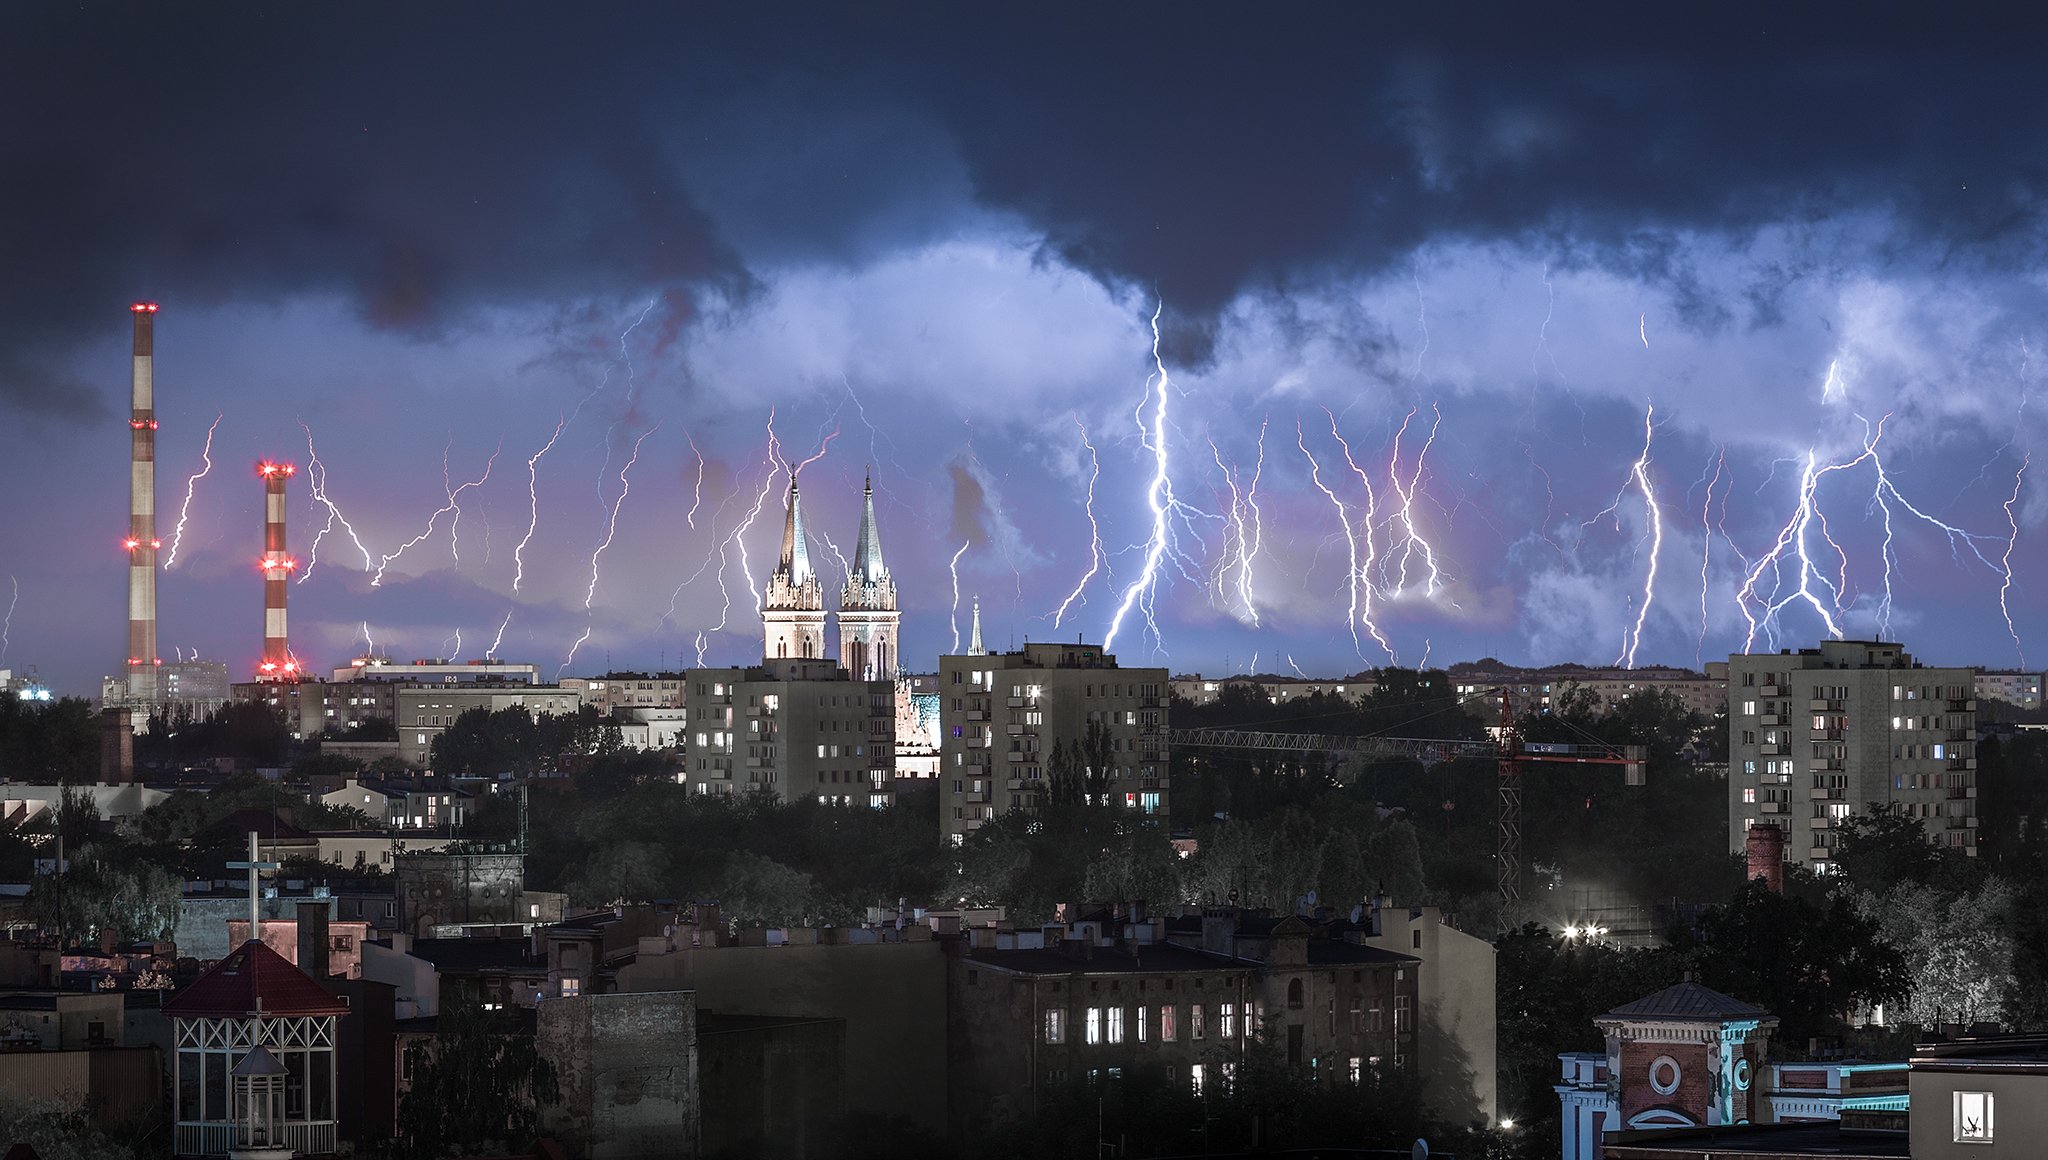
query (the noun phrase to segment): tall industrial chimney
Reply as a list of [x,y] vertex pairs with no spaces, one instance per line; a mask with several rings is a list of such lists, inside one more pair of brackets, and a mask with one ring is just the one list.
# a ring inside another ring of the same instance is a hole
[[156,615],[156,571],[159,542],[156,534],[154,496],[154,444],[157,427],[153,399],[153,320],[157,304],[137,302],[131,306],[134,327],[131,402],[131,523],[125,543],[129,556],[129,625],[127,663],[127,702],[150,708],[159,703]]
[[265,485],[265,550],[259,563],[265,579],[265,624],[263,652],[257,675],[263,681],[297,681],[301,674],[288,649],[286,615],[287,581],[297,563],[286,553],[286,481],[296,472],[293,464],[264,461],[258,464],[257,470]]

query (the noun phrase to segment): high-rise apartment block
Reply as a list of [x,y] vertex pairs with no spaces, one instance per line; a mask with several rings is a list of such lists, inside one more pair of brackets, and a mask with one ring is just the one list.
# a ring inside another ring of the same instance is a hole
[[940,657],[939,692],[941,698],[940,809],[942,835],[956,843],[1001,811],[1035,808],[1051,789],[1048,766],[1061,741],[1079,747],[1088,737],[1091,723],[1101,723],[1109,746],[1104,770],[1094,771],[1102,802],[1164,821],[1168,813],[1168,672],[1163,668],[1118,668],[1115,657],[1090,644],[1027,644],[1017,652]]
[[686,674],[687,780],[701,793],[733,793],[765,788],[787,802],[814,795],[822,804],[885,807],[892,804],[896,683],[892,680],[855,680],[833,661],[811,658],[775,658],[753,667],[691,670]]
[[1875,806],[1898,810],[1922,823],[1931,841],[1976,855],[1975,673],[1970,669],[1920,666],[1898,643],[1826,640],[1817,648],[1729,658],[1729,849],[1743,853],[1751,824],[1768,823],[1787,829],[1786,857],[1825,872],[1834,860],[1842,820]]

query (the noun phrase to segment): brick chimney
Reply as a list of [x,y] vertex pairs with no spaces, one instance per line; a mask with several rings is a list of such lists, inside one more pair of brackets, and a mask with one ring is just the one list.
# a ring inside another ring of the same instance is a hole
[[1755,823],[1750,826],[1746,840],[1746,875],[1749,880],[1762,879],[1772,893],[1783,893],[1783,872],[1784,830],[1770,823]]
[[297,905],[297,965],[314,979],[325,980],[330,973],[329,909],[326,900],[300,901]]

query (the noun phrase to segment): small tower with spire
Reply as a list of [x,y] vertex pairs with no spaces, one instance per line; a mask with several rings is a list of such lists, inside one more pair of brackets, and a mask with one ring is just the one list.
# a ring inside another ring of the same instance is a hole
[[862,519],[854,559],[843,590],[838,616],[840,664],[857,680],[893,680],[899,672],[898,649],[900,613],[898,609],[896,586],[885,565],[877,527],[871,473],[865,483]]
[[796,477],[792,471],[788,490],[785,526],[779,561],[766,586],[761,613],[764,633],[764,655],[765,659],[822,658],[826,617],[821,584],[811,564],[802,518]]
[[970,639],[966,655],[971,656],[986,656],[987,652],[983,642],[978,594],[973,598],[972,609],[972,618]]

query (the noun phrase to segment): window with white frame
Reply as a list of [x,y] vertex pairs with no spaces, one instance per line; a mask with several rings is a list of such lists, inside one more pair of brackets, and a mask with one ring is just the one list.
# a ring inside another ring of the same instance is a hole
[[1160,1006],[1160,1041],[1164,1043],[1176,1042],[1178,1037],[1178,1031],[1175,1006],[1170,1004]]
[[1090,1045],[1096,1045],[1102,1043],[1102,1008],[1090,1007],[1086,1011],[1085,1042]]
[[1125,1008],[1119,1007],[1106,1008],[1106,1042],[1113,1044],[1123,1043],[1124,1038],[1125,1016]]
[[1142,1005],[1136,1009],[1136,1022],[1135,1027],[1136,1041],[1142,1044],[1148,1041],[1148,1009]]
[[1236,1033],[1236,1009],[1234,1004],[1226,1003],[1218,1005],[1218,1034],[1220,1038],[1228,1039],[1234,1037]]
[[1061,1009],[1050,1009],[1045,1012],[1045,1041],[1049,1044],[1059,1044],[1065,1041],[1065,1011]]
[[1956,1091],[1953,1095],[1953,1138],[1955,1142],[1993,1143],[1994,1094],[1989,1092],[1973,1091]]

